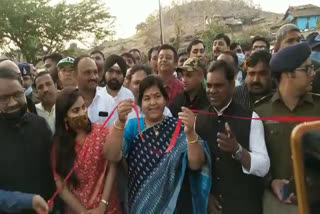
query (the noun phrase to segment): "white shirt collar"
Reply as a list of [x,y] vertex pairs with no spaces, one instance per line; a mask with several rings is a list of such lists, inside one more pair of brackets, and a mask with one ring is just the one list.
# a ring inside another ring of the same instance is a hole
[[55,105],[53,105],[52,109],[51,107],[51,112],[49,112],[43,107],[42,102],[39,103],[34,106],[39,110],[46,112],[48,112],[50,114],[54,112],[55,110]]
[[219,111],[214,107],[213,107],[217,114],[219,116],[223,115],[223,112],[228,108],[232,101],[232,99],[231,99],[228,104]]

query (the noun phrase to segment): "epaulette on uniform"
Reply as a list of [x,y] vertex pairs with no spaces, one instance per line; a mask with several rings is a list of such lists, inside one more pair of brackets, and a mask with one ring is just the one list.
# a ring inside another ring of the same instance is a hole
[[273,94],[274,93],[271,93],[263,97],[256,101],[255,100],[254,107],[256,107],[262,104],[263,103],[267,102],[268,101],[272,98]]

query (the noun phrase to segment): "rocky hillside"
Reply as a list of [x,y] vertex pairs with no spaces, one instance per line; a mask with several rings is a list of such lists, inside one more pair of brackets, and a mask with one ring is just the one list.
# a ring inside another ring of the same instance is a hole
[[[180,43],[179,47],[185,47],[187,43],[195,37],[200,37],[203,32],[209,28],[213,24],[218,23],[227,26],[230,31],[230,36],[234,39],[240,34],[256,30],[269,30],[272,24],[281,20],[282,15],[263,11],[258,7],[250,4],[250,0],[204,0],[200,1],[193,0],[180,4],[174,3],[170,6],[163,9],[162,13],[164,38],[166,43],[173,43],[178,37]],[[137,34],[129,38],[104,42],[98,48],[107,54],[114,53],[118,53],[119,54],[132,48],[137,48],[146,53],[149,48],[160,43],[160,34],[158,13],[154,12],[144,22],[137,25]]]

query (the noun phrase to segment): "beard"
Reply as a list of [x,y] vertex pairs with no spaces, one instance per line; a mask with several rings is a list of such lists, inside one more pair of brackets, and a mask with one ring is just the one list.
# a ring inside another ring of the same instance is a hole
[[122,87],[122,83],[119,83],[121,82],[115,79],[112,79],[108,81],[107,84],[108,88],[112,90],[118,90]]
[[27,112],[27,104],[24,104],[16,111],[8,113],[0,113],[0,119],[4,120],[6,121],[8,125],[17,125],[24,117]]

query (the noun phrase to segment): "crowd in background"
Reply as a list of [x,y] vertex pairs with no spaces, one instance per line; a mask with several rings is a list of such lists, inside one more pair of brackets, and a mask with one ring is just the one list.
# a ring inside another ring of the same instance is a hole
[[[0,60],[0,170],[0,213],[50,213],[63,214],[146,213],[273,214],[298,214],[290,146],[290,135],[297,122],[264,121],[258,118],[276,116],[320,116],[320,33],[313,33],[304,38],[296,25],[287,24],[279,28],[273,50],[266,38],[256,35],[251,41],[250,48],[245,49],[224,34],[217,34],[212,41],[212,47],[206,47],[199,38],[191,41],[185,51],[179,51],[167,44],[150,48],[146,56],[136,48],[125,53],[106,56],[100,50],[93,50],[89,55],[75,56],[64,56],[56,52],[43,57],[44,71],[38,72],[32,64],[25,62],[17,64],[4,56]],[[315,209],[319,209],[319,191],[314,199]],[[57,189],[59,196],[48,202]],[[211,50],[212,56],[206,55],[206,48]]]

